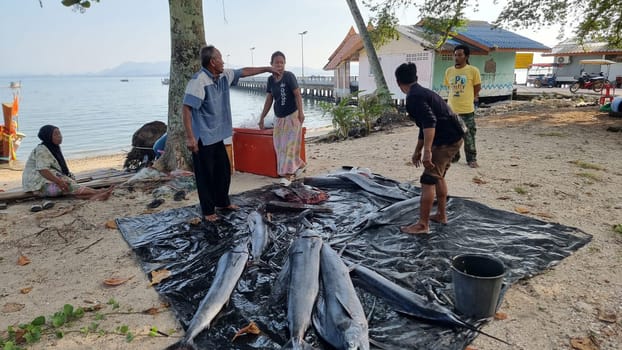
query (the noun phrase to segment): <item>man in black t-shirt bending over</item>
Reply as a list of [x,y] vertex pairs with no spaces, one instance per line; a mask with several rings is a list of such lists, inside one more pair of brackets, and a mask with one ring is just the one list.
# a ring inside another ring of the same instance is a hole
[[[458,116],[453,113],[445,101],[433,91],[423,87],[417,83],[417,71],[415,63],[404,63],[396,69],[395,74],[398,86],[406,95],[406,107],[410,118],[414,120],[419,129],[418,142],[411,160],[417,168],[423,164],[424,170],[420,178],[422,189],[419,220],[415,224],[401,227],[401,231],[410,234],[416,234],[429,233],[429,220],[443,224],[447,223],[446,205],[448,192],[445,175],[455,154],[460,150],[465,132]],[[437,199],[437,213],[430,215],[435,195]]]

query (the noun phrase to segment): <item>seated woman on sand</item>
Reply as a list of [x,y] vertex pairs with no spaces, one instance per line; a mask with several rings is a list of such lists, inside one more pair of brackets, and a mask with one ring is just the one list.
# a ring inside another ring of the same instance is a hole
[[[43,197],[56,197],[65,195],[69,195],[79,199],[96,200],[106,200],[112,192],[113,188],[105,189],[95,189],[85,186],[79,185],[75,180],[73,175],[68,168],[60,147],[62,140],[62,135],[58,127],[51,125],[44,125],[39,131],[38,136],[42,143],[36,146],[30,155],[26,163],[22,176],[22,186],[24,191],[28,192],[32,192],[36,195]],[[42,209],[39,205],[33,205],[31,211],[37,211]],[[54,205],[48,202],[43,204],[43,210]]]

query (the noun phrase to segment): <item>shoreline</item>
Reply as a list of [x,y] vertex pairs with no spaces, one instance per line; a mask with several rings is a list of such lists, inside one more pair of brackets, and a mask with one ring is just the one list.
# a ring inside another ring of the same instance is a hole
[[[66,159],[68,166],[74,174],[79,175],[80,173],[93,171],[101,169],[107,169],[111,168],[119,170],[123,170],[123,164],[128,153],[123,151],[109,154],[86,156]],[[24,166],[27,159],[22,160],[18,159],[12,163],[10,168],[6,162],[0,165],[0,191],[20,190],[21,186],[21,177]],[[327,134],[334,129],[331,125],[330,126],[308,129],[305,135],[305,140],[307,143],[312,142],[313,139]]]

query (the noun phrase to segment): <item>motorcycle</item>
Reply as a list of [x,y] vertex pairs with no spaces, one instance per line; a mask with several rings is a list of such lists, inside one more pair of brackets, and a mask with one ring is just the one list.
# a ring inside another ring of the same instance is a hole
[[570,85],[570,92],[576,93],[578,89],[591,89],[596,92],[600,93],[605,85],[609,83],[605,78],[603,73],[601,72],[597,75],[591,75],[585,72],[582,72],[578,80]]

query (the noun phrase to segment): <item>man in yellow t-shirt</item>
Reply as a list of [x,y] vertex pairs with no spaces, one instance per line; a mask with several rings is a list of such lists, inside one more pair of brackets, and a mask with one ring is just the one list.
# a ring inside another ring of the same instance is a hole
[[[475,140],[476,131],[475,116],[475,107],[479,102],[479,93],[481,89],[481,79],[479,71],[476,67],[470,65],[468,59],[470,55],[470,50],[468,46],[462,45],[457,45],[454,49],[454,57],[455,65],[447,69],[445,73],[444,84],[449,87],[448,103],[452,110],[461,116],[468,128],[468,132],[464,138],[464,148],[467,164],[472,168],[478,168]],[[457,162],[460,156],[458,152],[453,161]]]

